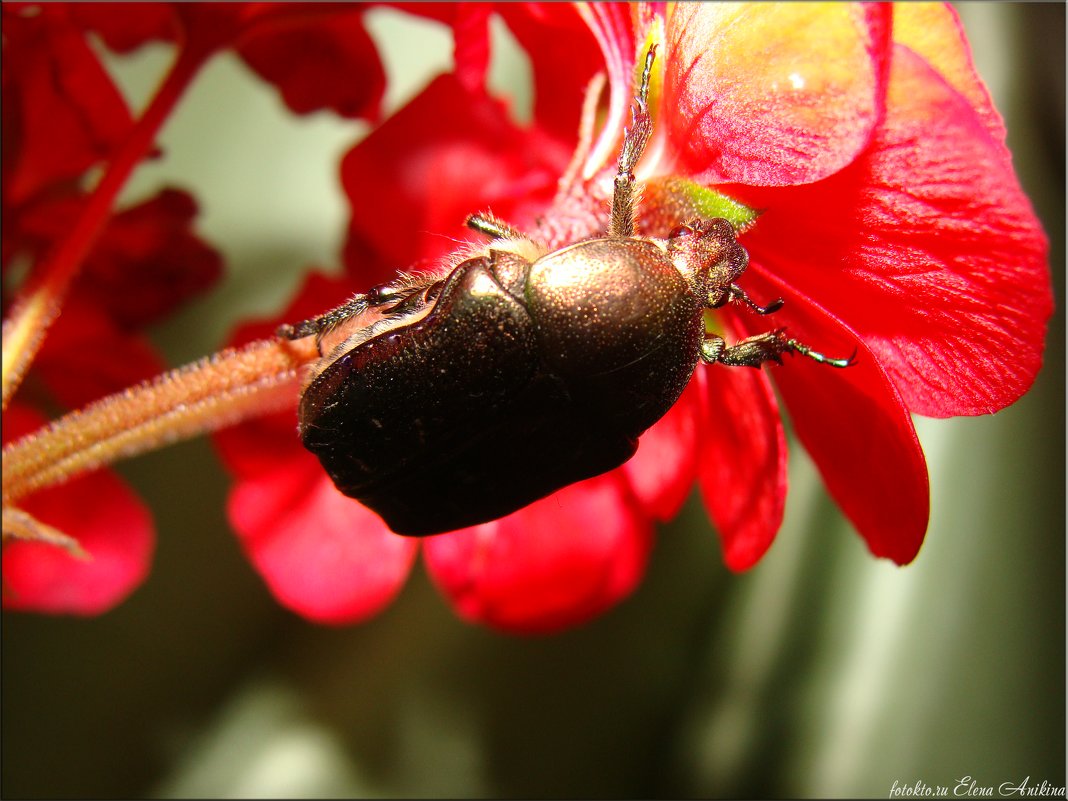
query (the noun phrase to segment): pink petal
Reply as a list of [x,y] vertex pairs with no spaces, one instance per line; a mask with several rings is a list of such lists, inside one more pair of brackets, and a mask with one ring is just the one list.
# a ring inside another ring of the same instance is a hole
[[[857,346],[856,365],[839,370],[800,356],[785,356],[783,365],[767,368],[781,391],[798,437],[815,462],[831,495],[876,555],[904,564],[913,560],[923,541],[929,518],[929,489],[926,463],[909,414],[895,388],[881,368],[876,355],[864,347],[845,324],[777,278],[762,279],[764,272],[757,264],[745,278],[757,297],[783,297],[787,305],[775,315],[774,326],[785,326],[789,335],[830,356],[846,356]],[[748,316],[738,318],[751,335],[768,330],[767,322]]]
[[787,449],[778,405],[767,375],[756,369],[715,366],[699,368],[696,376],[704,417],[699,449],[699,481],[705,504],[722,540],[726,565],[734,571],[744,570],[754,565],[767,551],[781,526],[787,489]]
[[[292,411],[249,422],[217,434],[214,439],[228,468],[238,477],[228,503],[228,515],[252,561],[281,603],[310,619],[325,623],[352,623],[371,617],[389,604],[402,587],[417,552],[418,540],[393,535],[375,514],[337,492],[313,455],[302,447],[297,432],[296,399]],[[282,319],[294,323],[336,305],[352,294],[352,286],[345,281],[312,273],[280,319],[249,323],[241,327],[230,340],[233,346],[271,334]]]
[[970,47],[956,11],[950,3],[895,3],[893,11],[893,39],[895,43],[903,44],[926,61],[951,86],[964,97],[975,110],[995,141],[1004,143],[1006,132],[1000,116],[994,107],[987,88],[976,72],[973,62]]
[[231,492],[227,512],[250,558],[279,603],[316,622],[333,624],[358,623],[378,613],[392,601],[404,584],[417,551],[418,540],[393,535],[373,512],[337,492],[312,456],[304,454],[307,458],[240,482]]
[[850,163],[866,146],[882,110],[883,79],[889,32],[889,11],[880,5],[784,3],[724,4],[677,4],[668,18],[665,66],[664,120],[679,161],[678,171],[703,183],[737,182],[752,185],[792,185],[820,180]]
[[424,553],[430,575],[464,618],[516,633],[548,633],[570,628],[592,619],[628,596],[643,575],[652,542],[652,526],[634,502],[621,475],[616,471],[570,486],[498,521],[426,539]]
[[860,334],[888,374],[910,410],[932,416],[991,413],[1011,403],[1030,387],[1041,364],[1046,328],[1052,307],[1047,241],[1011,169],[1007,150],[991,136],[971,106],[916,55],[899,45],[895,51],[886,120],[869,151],[851,168],[821,184],[758,197],[754,201],[770,208],[747,239],[752,251],[806,296],[815,298]]
[[296,459],[310,458],[309,466],[318,464],[301,444],[298,433],[297,412],[300,397],[295,394],[291,411],[261,417],[220,431],[213,435],[213,441],[220,456],[229,471],[240,481],[272,472]]
[[691,491],[698,467],[698,448],[694,445],[702,441],[700,405],[702,398],[696,383],[692,380],[679,400],[663,418],[641,436],[637,453],[621,468],[629,481],[632,491],[648,515],[663,522],[674,518]]
[[[129,596],[148,575],[154,547],[154,528],[149,511],[139,498],[112,471],[96,471],[57,487],[40,491],[22,500],[19,506],[40,521],[76,539],[89,556],[88,560],[78,559],[59,547],[36,542],[17,541],[3,545],[3,604],[5,608],[54,614],[95,615],[108,611]],[[44,419],[26,409],[13,404],[5,414],[5,439],[14,439],[36,428]]]

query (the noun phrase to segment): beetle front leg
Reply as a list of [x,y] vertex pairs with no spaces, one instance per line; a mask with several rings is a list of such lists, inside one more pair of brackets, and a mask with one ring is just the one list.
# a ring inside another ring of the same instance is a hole
[[394,282],[374,286],[366,293],[358,294],[339,306],[321,315],[293,324],[282,324],[276,330],[276,335],[283,339],[294,340],[314,335],[319,343],[324,335],[343,323],[371,309],[379,309],[385,314],[403,314],[411,311],[413,307],[433,300],[442,282],[439,276],[423,276],[403,275]]
[[716,335],[707,334],[701,345],[701,359],[708,364],[719,363],[729,366],[744,366],[758,368],[769,360],[781,365],[783,353],[797,353],[810,358],[817,362],[839,368],[845,368],[855,363],[856,351],[847,359],[828,357],[785,335],[784,328],[774,331],[749,337],[733,345],[728,346],[723,338]]
[[632,113],[632,126],[624,131],[624,137],[618,161],[608,232],[610,238],[628,238],[633,236],[635,228],[634,191],[635,176],[633,171],[644,152],[652,133],[652,122],[648,110],[648,98],[649,82],[655,51],[655,45],[648,50],[638,93]]
[[784,299],[779,298],[763,306],[753,301],[743,289],[736,284],[732,283],[726,288],[709,293],[708,308],[719,308],[729,302],[740,302],[756,313],[762,315],[772,314],[782,308],[785,303]]
[[281,324],[276,330],[276,335],[281,338],[289,340],[294,340],[314,335],[318,336],[348,318],[360,313],[368,308],[367,295],[358,294],[344,304],[316,317],[305,320],[295,324]]

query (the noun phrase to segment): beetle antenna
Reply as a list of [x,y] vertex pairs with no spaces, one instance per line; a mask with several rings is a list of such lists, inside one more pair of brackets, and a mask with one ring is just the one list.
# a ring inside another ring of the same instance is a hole
[[628,238],[633,236],[635,228],[635,177],[633,171],[644,152],[652,133],[652,122],[648,110],[648,97],[649,83],[657,45],[652,44],[647,52],[638,92],[632,112],[632,126],[624,129],[624,135],[617,166],[608,232],[608,236],[614,238]]

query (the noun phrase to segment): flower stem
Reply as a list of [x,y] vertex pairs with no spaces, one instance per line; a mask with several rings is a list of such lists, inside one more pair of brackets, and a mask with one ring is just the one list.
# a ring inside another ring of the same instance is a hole
[[4,506],[9,506],[26,494],[112,462],[255,417],[297,406],[299,368],[320,357],[311,340],[288,341],[270,339],[254,341],[240,349],[228,349],[97,401],[3,448],[2,482]]
[[2,343],[2,407],[6,407],[33,360],[50,326],[59,315],[68,289],[84,259],[108,221],[114,201],[134,169],[144,158],[152,146],[160,127],[210,52],[202,48],[186,48],[181,51],[153,98],[108,166],[67,235],[57,243],[37,268],[30,282],[20,293],[7,320],[3,322]]

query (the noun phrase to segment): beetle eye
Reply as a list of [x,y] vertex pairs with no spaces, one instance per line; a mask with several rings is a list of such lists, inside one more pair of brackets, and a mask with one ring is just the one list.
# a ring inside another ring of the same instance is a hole
[[681,224],[674,227],[669,234],[669,239],[673,240],[681,237],[690,235],[693,233],[693,229],[687,224]]

